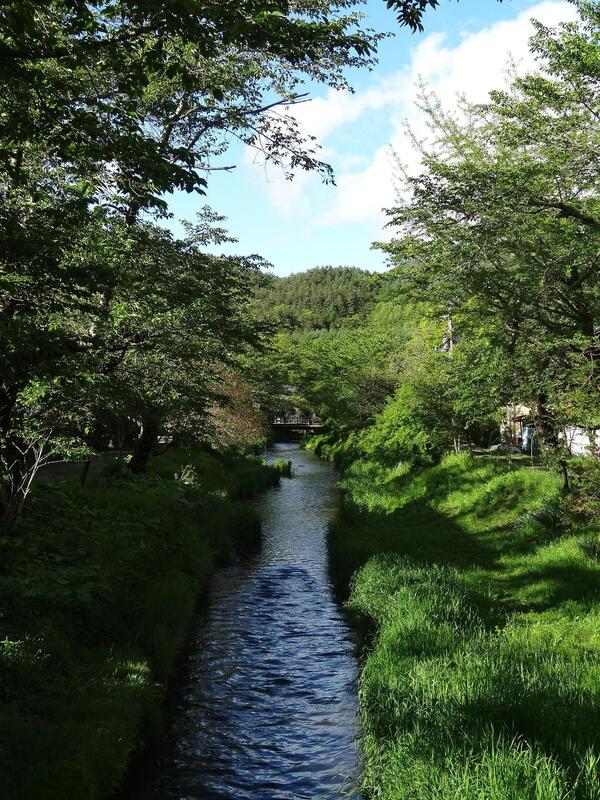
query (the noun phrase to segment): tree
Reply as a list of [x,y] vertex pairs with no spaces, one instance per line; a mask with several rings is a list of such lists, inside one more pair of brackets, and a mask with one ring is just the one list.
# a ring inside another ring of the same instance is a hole
[[222,242],[222,236],[209,227],[219,218],[211,214],[199,226],[188,228],[188,236],[182,240],[175,240],[164,230],[151,226],[141,228],[140,251],[133,268],[123,272],[115,305],[121,311],[117,325],[123,325],[139,346],[130,348],[111,375],[112,387],[119,389],[120,413],[140,423],[140,435],[135,443],[130,466],[135,473],[143,471],[160,433],[174,438],[199,436],[206,428],[210,408],[218,394],[218,384],[232,373],[222,368],[237,363],[239,350],[257,342],[260,332],[248,312],[250,288],[255,272],[263,265],[259,258],[214,257],[201,250],[213,237]]
[[[423,31],[424,27],[422,21],[424,13],[429,9],[434,9],[440,6],[440,0],[386,0],[387,7],[397,12],[397,17],[400,24],[410,27],[412,31]],[[502,3],[502,0],[497,1]]]
[[224,151],[226,135],[236,136],[263,150],[267,157],[290,168],[318,168],[328,180],[331,171],[316,158],[312,141],[301,134],[292,117],[277,114],[277,107],[300,101],[298,88],[304,76],[336,86],[344,85],[343,68],[371,64],[378,37],[360,29],[356,13],[342,13],[343,8],[357,3],[247,1],[221,4],[182,0],[162,2],[64,2],[46,1],[5,3],[0,20],[0,75],[6,91],[2,99],[4,169],[14,185],[20,185],[29,171],[33,153],[38,147],[46,164],[52,159],[80,189],[86,202],[93,200],[130,214],[150,206],[166,209],[162,194],[175,188],[204,192],[207,181],[199,172],[211,168],[213,159]]
[[[142,470],[160,432],[173,436],[195,433],[205,425],[218,366],[235,360],[237,350],[256,340],[260,330],[246,313],[251,282],[263,262],[255,258],[216,257],[203,252],[204,245],[224,238],[215,215],[207,211],[195,227],[189,225],[187,238],[177,241],[167,230],[148,223],[131,226],[120,220],[82,232],[80,240],[70,242],[70,250],[54,284],[22,281],[19,287],[23,297],[32,298],[28,315],[15,314],[9,335],[0,340],[5,365],[15,364],[13,372],[4,371],[3,387],[17,398],[4,418],[0,442],[5,478],[5,497],[0,501],[5,525],[15,521],[40,461],[83,451],[93,445],[101,418],[116,420],[141,433],[135,441],[132,470]],[[18,337],[32,349],[22,348],[17,360],[10,351]],[[106,438],[118,438],[108,429]]]
[[[507,91],[493,93],[487,105],[463,104],[460,117],[445,113],[433,96],[423,98],[435,138],[423,147],[423,173],[408,180],[409,198],[389,213],[401,236],[384,248],[391,256],[397,278],[407,292],[436,304],[439,315],[461,316],[465,340],[472,328],[488,327],[512,364],[512,376],[506,388],[530,397],[536,406],[541,432],[551,438],[552,406],[576,388],[572,378],[583,379],[600,309],[600,297],[597,276],[600,247],[600,197],[597,178],[600,154],[600,51],[598,44],[600,12],[596,3],[578,2],[581,21],[551,30],[539,25],[531,44],[539,59],[542,72],[515,80]],[[600,416],[597,376],[588,368],[587,372]]]
[[[408,336],[400,319],[390,310],[376,307],[374,313],[360,324],[349,325],[338,329],[281,333],[275,337],[273,351],[262,359],[275,367],[274,371],[279,377],[273,383],[280,391],[281,384],[295,387],[295,394],[287,397],[287,404],[318,415],[339,432],[364,427],[385,404],[387,398],[397,385],[396,353]],[[263,369],[265,375],[273,374],[267,369]]]
[[221,381],[217,388],[218,396],[209,409],[208,437],[215,447],[235,448],[244,452],[264,448],[269,432],[268,420],[260,408],[258,399],[251,384],[240,370],[227,369],[219,374]]
[[[207,171],[228,165],[217,162],[227,148],[228,137],[238,137],[292,174],[297,168],[316,169],[329,181],[331,169],[319,160],[314,143],[281,108],[303,100],[299,87],[304,78],[344,87],[344,68],[371,64],[378,36],[361,29],[352,3],[272,2],[208,3],[184,0],[153,2],[30,1],[5,3],[0,14],[0,74],[4,88],[0,103],[0,456],[6,493],[1,512],[5,524],[12,523],[21,506],[23,479],[34,468],[27,454],[43,440],[46,452],[67,452],[57,430],[69,429],[69,437],[86,437],[95,397],[105,399],[108,386],[126,385],[145,360],[144,387],[138,398],[170,416],[182,396],[182,380],[190,391],[189,370],[184,369],[181,329],[177,340],[175,324],[196,324],[197,335],[186,356],[206,372],[219,350],[224,353],[241,332],[232,303],[221,308],[222,260],[204,258],[195,268],[211,271],[215,280],[202,288],[213,295],[212,311],[223,310],[220,341],[214,333],[218,318],[209,315],[208,332],[183,296],[190,273],[172,275],[180,284],[180,298],[152,267],[172,259],[185,272],[197,258],[182,243],[166,242],[142,223],[144,213],[167,214],[165,194],[176,189],[205,193]],[[170,379],[160,392],[151,381],[159,370]],[[193,283],[189,297],[199,300]],[[196,409],[204,404],[196,393]]]

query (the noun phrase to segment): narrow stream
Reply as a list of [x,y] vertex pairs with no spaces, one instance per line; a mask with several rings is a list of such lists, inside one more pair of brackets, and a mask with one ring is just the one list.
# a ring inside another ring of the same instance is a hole
[[356,743],[356,664],[352,635],[333,596],[327,571],[326,528],[337,507],[336,473],[331,466],[293,444],[279,444],[271,455],[293,461],[294,475],[264,495],[254,504],[263,521],[263,552],[248,563],[221,570],[214,579],[207,610],[199,616],[186,676],[179,698],[165,754],[140,798],[172,800],[288,800],[357,798],[354,788],[359,767]]

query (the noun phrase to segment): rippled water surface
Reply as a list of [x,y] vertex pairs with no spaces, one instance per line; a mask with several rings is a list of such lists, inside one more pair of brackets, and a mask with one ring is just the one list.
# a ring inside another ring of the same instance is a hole
[[296,477],[265,493],[255,505],[263,521],[263,552],[248,563],[220,571],[214,580],[208,609],[199,616],[185,683],[181,691],[165,756],[140,797],[185,800],[243,799],[278,800],[357,797],[352,790],[358,767],[356,748],[356,665],[352,636],[334,599],[327,574],[326,527],[337,506],[336,474],[330,465],[292,444],[277,445],[272,456],[292,460]]

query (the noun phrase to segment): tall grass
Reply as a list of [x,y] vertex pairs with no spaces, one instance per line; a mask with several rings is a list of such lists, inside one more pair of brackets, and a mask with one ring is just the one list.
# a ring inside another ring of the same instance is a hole
[[180,480],[190,485],[198,486],[207,491],[225,492],[234,499],[246,499],[267,488],[276,485],[280,477],[289,473],[288,463],[280,460],[269,466],[263,460],[255,456],[243,456],[233,451],[219,454],[217,458],[214,453],[191,446],[181,446],[166,451],[163,455],[150,461],[149,472],[163,478]]
[[163,718],[162,699],[165,683],[172,674],[192,623],[196,603],[217,564],[228,562],[259,542],[259,520],[235,499],[277,482],[280,474],[257,460],[236,459],[182,448],[154,461],[149,476],[131,480],[114,464],[107,475],[92,476],[84,490],[74,481],[49,480],[36,485],[20,539],[2,542],[3,558],[0,570],[0,797],[4,800],[95,800],[109,796],[120,780],[132,753],[143,739],[160,732]]
[[341,583],[355,566],[361,567],[352,580],[349,608],[376,633],[360,677],[360,702],[364,731],[365,795],[383,800],[489,800],[597,800],[600,796],[600,564],[585,552],[585,534],[566,528],[556,509],[561,482],[552,474],[523,468],[511,471],[491,460],[452,456],[438,466],[415,475],[366,463],[355,464],[345,476],[346,507],[343,517],[331,528],[330,559]]

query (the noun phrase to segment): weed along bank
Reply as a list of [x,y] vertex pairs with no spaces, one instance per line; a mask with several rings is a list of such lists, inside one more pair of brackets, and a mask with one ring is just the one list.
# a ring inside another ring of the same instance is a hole
[[77,480],[41,479],[35,487],[22,522],[22,538],[4,539],[0,580],[2,708],[0,731],[1,796],[15,800],[108,797],[119,787],[133,753],[163,737],[165,717],[164,691],[174,672],[193,625],[198,600],[206,594],[214,568],[245,558],[259,546],[261,522],[254,510],[238,498],[251,497],[277,483],[288,464],[265,465],[258,459],[216,455],[183,446],[153,460],[147,475],[137,478],[111,464],[108,474],[91,474],[83,489]]

